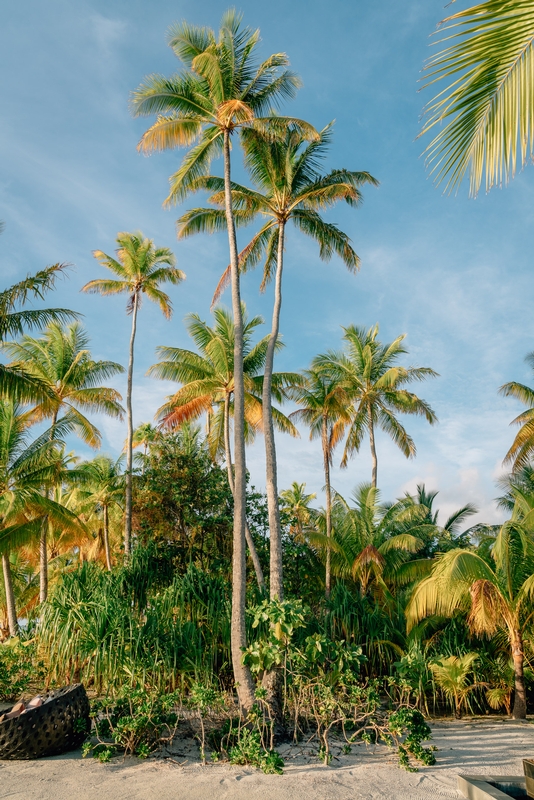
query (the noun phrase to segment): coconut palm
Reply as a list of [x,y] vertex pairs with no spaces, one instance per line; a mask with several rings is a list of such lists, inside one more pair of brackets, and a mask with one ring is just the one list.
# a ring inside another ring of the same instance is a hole
[[426,149],[427,160],[437,182],[445,182],[450,191],[458,186],[469,171],[471,195],[477,195],[485,172],[486,189],[505,183],[514,176],[518,162],[524,164],[533,157],[534,129],[532,124],[534,84],[533,79],[534,0],[486,0],[449,17],[442,24],[438,50],[426,65],[427,85],[437,85],[438,93],[428,104],[422,133],[439,130]]
[[[266,488],[269,518],[270,542],[270,591],[272,599],[283,597],[281,530],[278,497],[276,455],[273,420],[271,412],[271,382],[276,344],[278,340],[282,299],[283,258],[287,223],[291,220],[297,229],[314,239],[319,246],[320,257],[327,262],[335,252],[350,270],[357,271],[360,261],[351,244],[349,237],[334,224],[324,220],[320,212],[342,200],[355,207],[362,202],[361,186],[366,183],[378,184],[369,173],[336,169],[323,176],[318,171],[320,161],[326,155],[331,136],[331,124],[323,129],[311,143],[299,128],[289,125],[283,134],[275,138],[252,128],[242,130],[242,140],[246,165],[255,185],[255,190],[232,183],[232,200],[244,223],[259,214],[266,220],[250,243],[240,254],[240,266],[243,271],[256,264],[265,254],[265,262],[262,288],[275,277],[275,292],[271,331],[267,352],[263,393],[263,405],[266,458]],[[190,210],[178,220],[178,233],[180,238],[202,231],[212,232],[224,226],[224,182],[221,178],[210,177],[198,180],[196,185],[214,192],[210,200],[220,208]],[[220,281],[216,298],[228,280],[230,273],[229,267]]]
[[513,713],[514,718],[526,718],[526,697],[524,675],[524,652],[523,639],[532,617],[534,594],[534,541],[533,512],[525,516],[519,507],[500,529],[489,550],[481,547],[480,553],[458,549],[451,550],[437,559],[431,575],[417,585],[406,610],[409,629],[422,619],[432,615],[450,617],[458,611],[467,612],[467,623],[473,634],[493,636],[499,630],[506,636],[513,662],[515,678],[515,691]]
[[[158,412],[164,426],[171,428],[199,418],[203,413],[207,413],[209,422],[208,441],[213,458],[224,453],[230,487],[233,494],[235,489],[230,438],[230,420],[234,413],[234,327],[230,313],[218,307],[214,310],[215,324],[212,328],[193,313],[186,318],[187,328],[201,354],[179,348],[159,347],[156,352],[164,359],[150,368],[148,374],[160,379],[174,380],[183,384],[182,388],[168,399]],[[252,346],[253,331],[264,321],[258,316],[248,320],[243,304],[243,364],[245,395],[245,423],[244,430],[246,441],[251,443],[262,422],[262,386],[264,378],[260,373],[265,363],[268,336]],[[278,401],[282,401],[284,388],[299,382],[299,375],[292,373],[275,373],[272,383],[272,391]],[[262,568],[247,524],[245,533],[260,588],[264,586]],[[273,415],[278,428],[295,436],[299,434],[288,418],[275,407]]]
[[81,527],[75,515],[49,498],[42,490],[49,487],[55,478],[55,468],[57,440],[73,428],[67,420],[59,421],[52,430],[47,430],[33,442],[28,441],[29,415],[11,401],[3,399],[0,403],[0,553],[2,557],[3,576],[10,635],[15,636],[18,630],[18,626],[10,564],[10,552],[34,537],[38,537],[45,521],[50,520],[72,528]]
[[[52,322],[64,322],[77,316],[74,312],[62,308],[44,309],[22,309],[29,298],[42,300],[45,294],[54,288],[57,277],[65,272],[67,264],[56,264],[46,268],[0,292],[0,344],[10,337],[22,335],[25,330],[40,329]],[[34,376],[29,375],[25,370],[0,364],[0,397],[18,399],[19,402],[33,402],[46,394],[45,389]]]
[[310,504],[316,497],[316,493],[307,494],[305,490],[306,484],[293,481],[290,489],[285,490],[280,493],[280,498],[282,502],[281,510],[291,517],[290,531],[298,541],[304,542],[304,530],[310,526],[316,514],[316,509],[310,508]]
[[[520,426],[513,442],[504,460],[504,464],[510,464],[514,473],[520,472],[522,468],[527,467],[534,453],[534,390],[528,386],[517,382],[508,382],[499,389],[500,393],[507,397],[513,397],[521,401],[528,408],[513,420],[512,424]],[[530,352],[524,359],[534,371],[534,352]]]
[[[359,585],[362,598],[372,590],[376,597],[388,601],[392,599],[391,587],[395,582],[402,566],[414,554],[423,549],[425,536],[436,527],[427,521],[427,511],[425,507],[415,504],[411,498],[403,498],[392,504],[381,504],[379,490],[369,484],[361,484],[354,492],[352,506],[337,493],[332,504],[332,524],[333,536],[332,573],[342,579],[351,579]],[[313,542],[325,546],[327,542],[326,537],[312,536]],[[323,527],[320,520],[317,528],[321,531]]]
[[[293,96],[301,82],[286,68],[288,61],[286,54],[274,54],[260,63],[255,56],[260,33],[241,26],[241,14],[229,9],[223,16],[218,36],[212,30],[182,23],[171,27],[168,43],[187,69],[169,79],[159,75],[150,75],[133,94],[132,105],[136,115],[159,114],[156,122],[143,136],[140,145],[142,151],[149,152],[194,144],[171,179],[171,189],[168,202],[180,201],[192,190],[196,179],[208,173],[212,159],[222,154],[224,163],[225,212],[230,254],[232,303],[235,331],[234,353],[235,375],[234,403],[235,407],[234,442],[235,472],[235,498],[233,558],[232,659],[240,703],[247,712],[254,703],[253,681],[248,668],[242,664],[242,650],[246,645],[245,616],[246,565],[245,558],[246,478],[244,427],[244,391],[242,367],[242,326],[238,254],[231,191],[231,136],[240,128],[251,126],[273,128],[272,121],[260,118],[282,99]],[[315,135],[314,129],[302,122],[299,127]]]
[[301,386],[296,385],[290,389],[290,396],[302,407],[289,415],[292,420],[303,422],[310,430],[310,439],[321,438],[325,483],[326,506],[325,515],[327,545],[326,554],[325,592],[327,599],[330,595],[331,585],[331,553],[330,549],[331,525],[331,502],[332,496],[330,474],[333,452],[343,435],[346,426],[350,421],[349,404],[347,395],[340,383],[313,367],[303,372],[304,382]]
[[153,240],[144,237],[141,231],[132,233],[124,232],[118,234],[116,241],[118,245],[115,258],[99,250],[93,252],[94,257],[115,275],[118,279],[98,279],[90,281],[83,287],[82,291],[107,295],[122,293],[128,294],[127,314],[132,315],[132,323],[129,352],[126,405],[127,409],[127,429],[125,499],[124,546],[125,557],[129,556],[131,548],[132,508],[132,446],[133,430],[132,397],[134,357],[134,348],[137,324],[137,316],[143,295],[158,305],[167,320],[172,316],[172,306],[169,296],[159,288],[163,283],[179,284],[185,277],[184,273],[175,266],[176,258],[169,248],[155,248]]
[[428,557],[434,555],[436,551],[443,552],[453,548],[469,546],[472,528],[462,530],[464,523],[469,517],[478,512],[477,507],[469,503],[451,513],[442,526],[439,521],[440,512],[434,508],[434,502],[439,492],[426,490],[425,484],[417,484],[415,495],[411,495],[407,491],[405,496],[415,505],[423,507],[426,511],[426,521],[430,526],[431,538],[425,537],[426,541],[425,550],[420,554]]
[[116,460],[103,455],[81,464],[77,468],[74,483],[79,489],[77,498],[81,508],[88,521],[94,518],[102,522],[103,547],[108,571],[112,570],[112,562],[110,546],[110,514],[114,509],[122,511],[124,495],[124,478],[122,470],[123,455]]
[[359,450],[366,432],[369,436],[372,464],[372,486],[376,488],[378,463],[375,438],[376,429],[380,428],[387,433],[407,458],[414,457],[416,453],[415,444],[397,417],[398,413],[424,416],[431,425],[438,420],[429,404],[404,388],[407,384],[438,375],[432,369],[421,367],[403,367],[395,365],[399,356],[408,353],[402,343],[406,335],[401,335],[391,343],[383,345],[377,338],[379,330],[378,324],[368,330],[352,325],[344,329],[345,351],[338,353],[331,351],[314,359],[314,367],[324,371],[341,383],[352,406],[352,417],[347,436],[342,462],[342,466],[346,466],[350,455]]
[[[93,360],[88,346],[89,338],[79,322],[74,322],[66,327],[55,322],[49,325],[41,337],[37,338],[26,335],[18,342],[5,342],[3,347],[13,360],[12,366],[17,370],[23,370],[38,381],[46,390],[46,395],[35,406],[29,418],[33,422],[39,422],[45,419],[51,419],[53,430],[61,412],[66,411],[74,429],[84,442],[92,447],[100,447],[101,434],[83,412],[90,411],[103,413],[116,418],[122,418],[121,395],[114,389],[99,385],[99,382],[124,371],[122,366],[114,362]],[[48,525],[44,524],[41,538],[41,558],[40,571],[41,579],[40,602],[46,601],[48,590],[48,562],[47,545]]]

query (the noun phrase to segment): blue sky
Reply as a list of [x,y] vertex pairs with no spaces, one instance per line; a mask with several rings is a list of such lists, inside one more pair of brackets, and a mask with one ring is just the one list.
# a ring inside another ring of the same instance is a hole
[[[378,436],[379,480],[384,499],[391,499],[420,482],[440,491],[438,504],[445,513],[469,501],[480,507],[479,521],[495,522],[501,518],[493,502],[504,455],[514,436],[509,424],[522,407],[498,395],[498,387],[507,380],[532,381],[523,357],[533,349],[532,221],[534,176],[529,167],[507,188],[469,200],[466,186],[454,197],[443,196],[426,174],[417,136],[421,111],[429,91],[419,92],[421,70],[435,25],[448,13],[443,0],[377,0],[372,4],[358,0],[296,0],[292,2],[247,0],[240,4],[247,24],[262,29],[262,53],[286,51],[305,85],[286,110],[321,127],[335,118],[335,133],[325,169],[337,166],[369,171],[382,182],[379,188],[367,188],[362,209],[337,208],[328,215],[350,235],[363,263],[359,275],[350,275],[339,261],[321,264],[315,246],[292,229],[288,234],[282,332],[286,346],[277,363],[280,369],[303,369],[316,353],[341,344],[341,324],[379,325],[383,341],[407,333],[408,364],[433,367],[441,376],[417,388],[440,417],[437,426],[406,417],[406,425],[418,445],[417,459],[408,462],[383,435]],[[135,382],[135,423],[149,420],[172,386],[143,377],[157,345],[190,346],[182,319],[191,310],[208,319],[211,294],[228,256],[224,236],[176,242],[174,223],[179,211],[162,209],[168,178],[181,159],[180,151],[143,158],[135,147],[148,122],[130,117],[127,95],[151,72],[173,73],[180,65],[164,41],[167,27],[179,18],[216,27],[227,4],[208,0],[181,2],[126,0],[26,0],[4,12],[0,41],[2,119],[0,123],[0,216],[7,224],[0,241],[2,284],[9,284],[44,265],[61,261],[76,265],[48,302],[82,311],[96,357],[126,362],[130,321],[124,313],[125,299],[79,295],[81,285],[104,272],[90,254],[96,248],[112,252],[117,231],[140,229],[158,244],[172,247],[188,280],[171,291],[175,312],[169,323],[147,302],[140,313]],[[298,479],[320,495],[323,482],[319,443],[310,443],[304,430],[300,440],[279,438],[280,489]],[[367,444],[345,470],[334,469],[333,485],[345,495],[371,475]],[[259,295],[259,273],[245,276],[242,291],[250,311],[270,318],[271,294]],[[118,452],[124,439],[125,426],[100,418],[105,451]],[[253,484],[263,486],[263,443],[260,437],[247,456]]]

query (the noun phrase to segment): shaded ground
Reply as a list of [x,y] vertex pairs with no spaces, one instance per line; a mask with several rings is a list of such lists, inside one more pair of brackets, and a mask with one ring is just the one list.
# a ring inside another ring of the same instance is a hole
[[0,762],[0,797],[12,800],[212,800],[371,800],[422,800],[430,798],[459,798],[455,783],[458,773],[516,775],[522,774],[522,757],[534,757],[534,724],[509,721],[478,721],[440,722],[432,725],[438,763],[433,767],[422,767],[418,773],[407,773],[397,767],[391,751],[383,747],[354,746],[352,755],[336,757],[330,767],[321,766],[314,755],[317,747],[281,747],[287,766],[283,776],[265,775],[253,769],[212,763],[203,768],[196,760],[198,751],[190,741],[178,739],[171,758],[144,761],[115,759],[112,763],[103,765],[94,760],[83,760],[79,751],[63,756],[31,762]]

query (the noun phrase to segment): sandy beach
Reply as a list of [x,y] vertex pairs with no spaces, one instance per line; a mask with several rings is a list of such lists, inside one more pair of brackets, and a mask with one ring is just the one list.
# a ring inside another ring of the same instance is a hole
[[19,800],[200,800],[208,799],[235,800],[360,800],[424,800],[428,798],[460,798],[456,783],[458,773],[516,775],[522,774],[521,758],[534,756],[534,728],[533,724],[508,721],[465,720],[433,723],[433,742],[438,748],[436,766],[422,768],[416,773],[405,772],[396,766],[393,754],[384,747],[355,746],[351,755],[335,757],[330,767],[322,766],[304,747],[281,747],[287,765],[283,775],[265,775],[254,769],[223,764],[210,764],[204,767],[195,760],[197,750],[185,741],[177,742],[171,758],[151,758],[146,761],[118,758],[104,765],[92,759],[82,759],[79,750],[64,756],[29,762],[0,762],[0,798]]

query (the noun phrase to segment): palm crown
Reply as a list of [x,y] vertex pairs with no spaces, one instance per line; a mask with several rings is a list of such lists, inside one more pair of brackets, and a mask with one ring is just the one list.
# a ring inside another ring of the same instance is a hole
[[407,353],[402,343],[406,336],[402,335],[389,344],[383,344],[377,339],[378,324],[368,330],[352,325],[345,330],[346,351],[339,353],[331,352],[314,358],[314,366],[334,376],[342,385],[351,403],[352,415],[341,465],[346,466],[349,456],[360,449],[365,433],[369,433],[373,462],[373,485],[376,486],[377,464],[374,438],[375,428],[379,427],[389,435],[406,457],[414,457],[416,450],[414,442],[395,415],[401,413],[424,416],[431,425],[438,420],[429,404],[404,388],[409,383],[438,375],[431,368],[400,367],[395,364],[400,355]]
[[[230,413],[234,388],[234,328],[231,316],[225,309],[217,307],[214,311],[215,325],[211,328],[195,314],[188,315],[187,328],[201,354],[179,348],[159,347],[156,352],[164,359],[151,367],[148,374],[158,378],[180,382],[184,385],[159,409],[158,414],[165,425],[171,427],[196,419],[206,411],[210,417],[208,438],[213,456],[224,450],[225,403]],[[243,366],[245,382],[245,415],[247,440],[251,442],[262,423],[261,400],[263,377],[260,373],[265,361],[267,336],[253,346],[252,339],[254,331],[263,321],[260,316],[248,320],[243,306],[244,326],[244,353]],[[295,373],[276,373],[273,382],[273,394],[279,402],[283,400],[285,388],[300,379]],[[298,435],[293,425],[281,411],[275,409],[274,417],[278,428],[294,435]]]
[[78,321],[66,327],[53,322],[39,339],[25,335],[20,342],[8,342],[3,346],[14,360],[13,368],[21,367],[37,379],[46,390],[46,396],[34,408],[32,418],[35,422],[49,417],[56,421],[62,408],[66,408],[76,430],[87,444],[97,448],[100,444],[101,436],[99,431],[81,411],[102,412],[114,417],[121,417],[123,410],[120,404],[121,396],[115,389],[97,385],[101,381],[125,370],[121,365],[110,361],[94,361],[88,348],[89,338]]
[[[223,153],[223,136],[242,126],[262,123],[257,117],[285,98],[293,97],[300,83],[296,75],[287,69],[288,59],[284,53],[274,54],[262,62],[258,62],[254,52],[260,39],[259,33],[241,25],[242,16],[233,9],[223,15],[218,36],[210,28],[193,26],[183,22],[170,27],[168,38],[169,44],[186,69],[183,73],[167,77],[157,74],[149,75],[132,95],[132,108],[136,115],[158,115],[157,120],[143,135],[139,147],[145,153],[194,144],[179,169],[170,179],[171,188],[167,203],[184,199],[196,179],[207,172],[211,161]],[[304,130],[314,129],[302,123]]]
[[[246,164],[257,190],[232,183],[232,199],[237,224],[246,224],[259,214],[267,220],[240,255],[241,270],[247,270],[265,256],[263,287],[270,280],[276,267],[280,230],[290,219],[299,230],[315,239],[319,246],[321,259],[329,260],[335,252],[352,272],[359,267],[359,258],[350,243],[349,237],[334,224],[324,221],[319,212],[342,200],[353,206],[359,205],[363,199],[360,188],[364,183],[379,184],[368,172],[358,172],[339,169],[322,176],[319,171],[321,159],[325,157],[331,136],[331,125],[324,128],[315,140],[310,141],[299,129],[289,124],[279,136],[268,136],[263,131],[248,129],[242,132],[242,141]],[[179,237],[183,238],[198,232],[214,232],[225,228],[224,199],[224,182],[221,177],[200,177],[192,186],[196,189],[209,189],[212,193],[210,201],[221,208],[195,208],[185,213],[178,221]],[[221,279],[214,298],[218,297],[229,279],[229,267]]]

